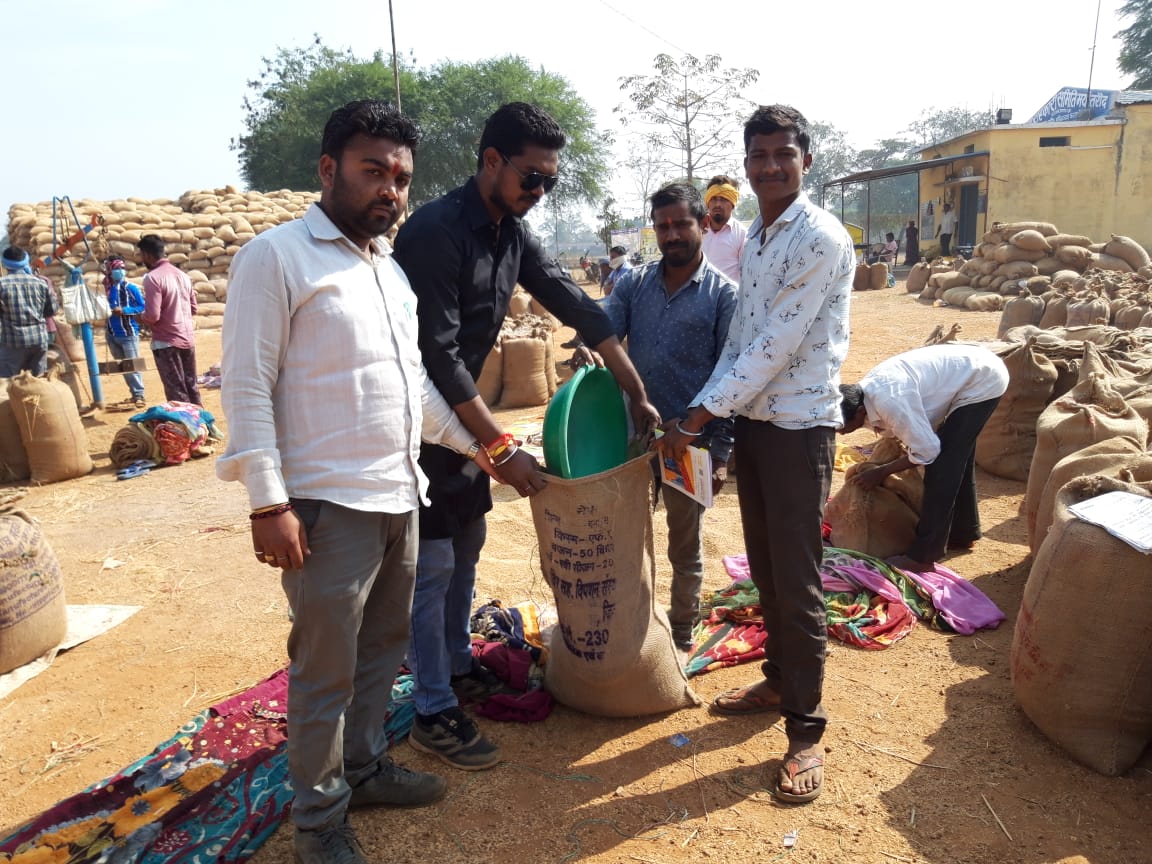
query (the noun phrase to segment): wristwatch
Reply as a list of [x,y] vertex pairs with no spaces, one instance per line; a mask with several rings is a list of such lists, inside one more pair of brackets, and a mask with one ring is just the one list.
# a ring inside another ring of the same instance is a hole
[[473,441],[465,454],[467,459],[471,461],[475,460],[482,446],[479,441]]

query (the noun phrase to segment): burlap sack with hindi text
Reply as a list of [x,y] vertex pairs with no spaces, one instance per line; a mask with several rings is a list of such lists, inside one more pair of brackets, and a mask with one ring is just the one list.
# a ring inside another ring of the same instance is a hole
[[570,707],[599,716],[640,716],[700,704],[687,681],[675,651],[667,618],[655,601],[651,488],[654,481],[648,454],[608,471],[578,479],[550,478],[547,487],[531,499],[543,577],[553,590],[559,622],[552,638],[545,683],[557,700]]

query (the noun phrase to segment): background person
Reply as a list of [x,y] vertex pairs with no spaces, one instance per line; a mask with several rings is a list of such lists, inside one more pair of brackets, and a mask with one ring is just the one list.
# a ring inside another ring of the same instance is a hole
[[[105,261],[105,289],[111,313],[106,323],[105,339],[109,351],[116,360],[134,359],[139,356],[139,326],[136,318],[145,310],[144,298],[139,287],[127,280],[125,262],[119,258],[110,258]],[[124,372],[123,377],[129,388],[131,398],[138,409],[146,407],[145,392],[141,372]]]
[[197,310],[197,300],[190,278],[166,258],[164,240],[155,234],[146,234],[137,243],[141,263],[149,269],[143,280],[145,307],[140,317],[151,328],[153,357],[168,401],[177,401],[202,405],[197,383],[194,326],[193,318]]
[[919,231],[914,220],[910,220],[907,227],[904,229],[905,235],[905,265],[914,265],[920,262],[919,239]]
[[710,179],[704,193],[705,203],[709,214],[703,239],[703,250],[706,258],[734,282],[738,284],[740,276],[740,260],[748,231],[733,215],[739,199],[739,181],[726,175],[718,175]]
[[870,490],[890,475],[917,465],[925,466],[923,503],[913,546],[903,555],[890,560],[897,566],[919,572],[929,571],[944,555],[947,548],[969,548],[981,535],[975,480],[975,441],[1008,386],[1008,372],[1002,360],[984,347],[950,344],[923,347],[894,356],[876,365],[858,384],[841,385],[842,435],[864,426],[901,441],[908,454],[888,463],[853,475],[848,481]]
[[9,378],[24,370],[43,377],[47,370],[47,351],[49,343],[49,332],[47,322],[58,312],[55,294],[48,281],[33,274],[29,253],[20,247],[12,246],[5,249],[0,260],[4,273],[0,278],[0,378]]
[[944,203],[940,220],[936,230],[936,235],[940,241],[940,256],[946,257],[951,254],[951,242],[956,226],[956,217],[950,203]]
[[610,248],[608,259],[608,271],[602,284],[602,292],[604,296],[609,296],[620,279],[634,268],[628,259],[627,247],[620,245],[616,245]]
[[[703,227],[707,213],[698,190],[689,183],[672,183],[661,188],[651,198],[651,218],[662,259],[626,273],[603,305],[618,339],[627,341],[629,355],[640,374],[647,392],[662,416],[685,416],[690,401],[703,387],[720,358],[736,303],[736,286],[706,258],[702,250]],[[702,550],[704,507],[688,495],[668,485],[660,485],[668,527],[668,555],[673,571],[669,617],[674,643],[681,650],[691,649],[691,633],[699,614],[699,597],[704,575]],[[706,447],[712,456],[714,493],[719,491],[727,476],[727,464],[732,447],[732,420],[727,418],[709,422],[694,445]],[[576,365],[601,359],[582,347],[573,360]]]

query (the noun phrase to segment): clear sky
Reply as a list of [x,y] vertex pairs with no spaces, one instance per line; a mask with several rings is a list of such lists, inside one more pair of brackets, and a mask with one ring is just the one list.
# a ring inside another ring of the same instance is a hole
[[[725,66],[758,68],[762,76],[746,95],[759,103],[784,102],[796,106],[811,120],[834,124],[859,148],[895,135],[929,107],[1013,108],[1015,122],[1025,121],[1062,86],[1088,86],[1097,0],[1067,0],[1057,5],[981,0],[963,2],[883,4],[829,0],[797,3],[687,2],[680,0],[565,0],[539,3],[466,3],[461,0],[393,0],[398,50],[424,67],[443,59],[471,61],[513,52],[565,78],[596,111],[602,127],[615,128],[612,108],[624,101],[619,76],[650,73],[656,53],[720,54]],[[4,225],[10,203],[50,200],[52,196],[175,198],[188,189],[242,184],[231,140],[241,132],[246,83],[278,47],[304,46],[317,33],[327,45],[368,57],[377,48],[391,51],[387,0],[126,0],[98,4],[79,0],[9,0],[3,5],[6,34],[0,60],[8,95],[1,150],[0,216]],[[1092,88],[1121,89],[1125,82],[1116,69],[1119,0],[1101,0]]]

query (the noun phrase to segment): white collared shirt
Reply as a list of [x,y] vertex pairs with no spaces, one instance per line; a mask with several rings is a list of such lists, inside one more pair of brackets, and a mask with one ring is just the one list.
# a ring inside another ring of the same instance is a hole
[[1010,376],[1002,359],[981,345],[943,344],[914,349],[894,356],[879,363],[860,380],[868,426],[879,433],[894,437],[906,447],[910,461],[916,464],[929,465],[938,457],[941,447],[936,431],[953,411],[961,407],[999,397],[1006,392]]
[[742,250],[746,242],[747,230],[735,217],[730,217],[727,223],[718,231],[710,228],[704,232],[702,245],[705,256],[711,264],[739,285],[740,278],[740,266]]
[[426,376],[417,344],[416,298],[384,239],[374,239],[370,255],[348,240],[315,203],[302,218],[267,231],[243,246],[233,259],[222,336],[222,403],[228,423],[228,446],[216,467],[219,478],[244,482],[253,508],[286,501],[288,496],[329,501],[360,510],[401,514],[414,510],[425,495],[428,482],[418,465],[421,438],[465,452],[473,440]]
[[738,303],[722,356],[694,403],[721,417],[738,415],[792,429],[840,425],[839,369],[848,351],[848,315],[855,258],[851,237],[836,217],[813,204],[803,192],[766,230],[760,216],[751,224],[742,257]]

